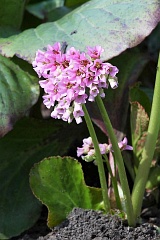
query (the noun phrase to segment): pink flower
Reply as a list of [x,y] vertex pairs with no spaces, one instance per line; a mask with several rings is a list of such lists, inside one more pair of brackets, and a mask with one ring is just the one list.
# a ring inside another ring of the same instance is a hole
[[105,154],[109,153],[111,150],[111,145],[109,145],[105,143],[103,144],[99,144],[100,151],[102,155]]
[[89,137],[85,139],[83,139],[83,143],[82,148],[77,148],[77,156],[79,157],[81,156],[83,160],[87,161],[88,162],[95,160],[95,151],[93,146],[92,139],[93,138]]
[[80,58],[80,54],[79,50],[77,50],[73,47],[72,47],[67,51],[66,56],[69,58],[67,59],[71,59],[78,60]]
[[89,101],[93,102],[95,98],[99,93],[99,91],[98,86],[94,85],[92,85],[92,86],[89,93],[90,93],[90,95],[88,99],[88,101]]
[[95,73],[89,71],[85,73],[87,74],[86,75],[83,81],[85,82],[86,87],[90,87],[89,88],[93,85],[91,84],[98,84],[100,80],[96,75],[95,77]]
[[104,89],[108,88],[109,84],[113,89],[118,86],[118,82],[116,76],[118,69],[114,66],[109,63],[103,63],[100,57],[101,53],[105,50],[101,46],[89,47],[87,51],[88,55],[84,52],[80,53],[80,51],[72,47],[65,53],[62,52],[60,43],[56,42],[53,46],[49,45],[45,51],[38,50],[35,59],[32,64],[34,69],[37,73],[39,77],[43,77],[43,80],[38,81],[40,85],[44,90],[45,94],[43,97],[43,102],[47,108],[53,107],[53,110],[51,114],[51,117],[64,120],[63,121],[73,122],[72,121],[74,118],[78,125],[82,120],[84,113],[82,108],[82,104],[85,104],[87,100],[90,101],[94,101],[98,94],[102,97],[105,97]]
[[110,75],[113,79],[119,71],[117,67],[112,65],[113,64],[107,63],[106,64],[106,74]]
[[80,157],[81,155],[88,154],[89,150],[92,148],[93,148],[92,138],[90,137],[83,139],[83,143],[82,148],[77,148],[77,156]]
[[133,147],[129,145],[127,145],[128,141],[126,137],[122,140],[122,141],[118,143],[118,145],[121,151],[122,150],[133,150]]
[[87,47],[88,51],[87,52],[90,57],[94,59],[100,58],[101,53],[105,51],[104,50],[101,46],[96,46],[94,47]]
[[[83,139],[83,143],[82,148],[77,147],[77,156],[79,157],[81,156],[83,160],[87,161],[88,162],[95,160],[96,160],[95,153],[94,145],[93,144],[92,139],[93,138],[89,137],[85,139]],[[112,152],[111,145],[109,145],[105,143],[103,144],[99,144],[100,151],[102,155],[104,154],[108,154],[111,150]]]
[[[91,161],[96,160],[95,157],[95,151],[91,136],[88,138],[84,139],[83,142],[82,148],[77,148],[77,156],[80,157],[80,156],[86,161]],[[107,154],[110,152],[113,152],[112,145],[110,144],[102,143],[104,144],[99,143],[99,146],[100,152],[102,155]],[[126,137],[122,140],[124,141],[119,142],[118,145],[121,151],[124,150],[133,150],[133,147],[129,145],[127,145],[128,142]]]
[[97,60],[94,60],[93,64],[90,68],[91,71],[94,72],[95,72],[95,76],[98,76],[102,74],[105,74],[106,71],[105,66],[106,68],[106,64],[101,61],[100,59],[95,59]]
[[82,122],[82,118],[80,117],[84,116],[84,113],[82,109],[82,105],[75,102],[74,101],[74,106],[73,115],[77,123],[78,124]]
[[67,78],[63,78],[58,84],[59,90],[58,90],[62,97],[63,96],[67,96],[67,97],[71,102],[74,98],[75,99],[76,92],[78,87],[75,81],[70,80]]

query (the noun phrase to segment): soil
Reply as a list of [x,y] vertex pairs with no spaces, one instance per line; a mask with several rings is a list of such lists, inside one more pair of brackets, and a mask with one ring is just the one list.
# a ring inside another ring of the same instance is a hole
[[67,240],[122,240],[160,240],[160,235],[158,232],[157,226],[160,225],[160,219],[155,216],[160,216],[160,210],[152,208],[148,213],[146,208],[143,214],[147,217],[149,214],[153,215],[151,218],[143,218],[143,223],[135,228],[127,226],[125,222],[121,220],[118,216],[114,215],[105,215],[98,211],[90,210],[86,210],[78,208],[74,208],[65,221],[53,229],[49,229],[46,224],[46,216],[42,215],[41,218],[34,227],[19,237],[11,238],[14,240]]

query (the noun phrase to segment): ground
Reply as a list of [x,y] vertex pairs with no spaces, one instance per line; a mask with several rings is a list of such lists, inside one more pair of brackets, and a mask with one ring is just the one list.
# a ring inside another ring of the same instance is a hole
[[[160,219],[157,217],[146,218],[147,223],[144,223],[143,223],[135,228],[129,227],[117,216],[109,215],[105,215],[100,212],[92,210],[87,210],[76,208],[72,211],[64,222],[58,226],[51,230],[51,229],[47,228],[46,223],[46,212],[44,216],[43,214],[47,210],[44,208],[42,216],[32,229],[24,233],[19,237],[13,238],[11,239],[18,240],[36,240],[34,239],[41,240],[122,240],[120,239],[127,240],[160,240],[160,236],[157,230],[157,225],[159,221],[160,224]],[[150,215],[152,211],[154,216],[156,214],[160,216],[158,208],[157,210],[152,208],[150,211]],[[144,215],[147,216],[147,211],[146,209]],[[145,222],[145,217],[142,221]],[[148,223],[149,221],[153,223]],[[154,224],[153,222],[157,222]]]

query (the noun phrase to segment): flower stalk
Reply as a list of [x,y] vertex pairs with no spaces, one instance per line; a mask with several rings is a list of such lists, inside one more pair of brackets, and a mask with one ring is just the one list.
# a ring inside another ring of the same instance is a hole
[[134,215],[133,208],[132,204],[130,191],[127,179],[125,168],[121,152],[118,145],[117,140],[115,135],[108,115],[102,100],[100,96],[99,95],[96,97],[96,101],[102,117],[106,128],[108,133],[108,135],[112,144],[112,147],[114,151],[114,154],[117,166],[118,166],[118,170],[121,184],[123,192],[125,203],[126,210],[128,222],[129,226],[135,226],[136,224],[136,220]]
[[102,157],[99,146],[97,137],[91,120],[86,107],[87,106],[83,105],[84,116],[88,129],[94,145],[96,157],[96,160],[98,168],[99,175],[101,187],[102,189],[102,193],[104,204],[105,211],[108,212],[110,211],[110,204],[108,196],[108,190],[107,186],[105,173],[104,168]]
[[150,168],[154,153],[158,136],[158,134],[160,127],[160,116],[159,112],[160,96],[160,54],[159,57],[157,71],[155,85],[153,99],[151,113],[150,118],[147,135],[145,143],[142,154],[142,158],[139,164],[138,169],[136,176],[132,193],[132,201],[133,205],[134,213],[136,217],[139,217],[141,211],[143,198],[146,184],[149,173]]

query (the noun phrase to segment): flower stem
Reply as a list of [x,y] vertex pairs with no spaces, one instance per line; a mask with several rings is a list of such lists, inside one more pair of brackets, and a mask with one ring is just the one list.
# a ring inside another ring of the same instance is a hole
[[114,151],[114,154],[118,168],[119,175],[122,188],[124,197],[126,210],[127,216],[127,218],[129,226],[135,226],[136,224],[136,220],[134,215],[132,203],[131,198],[130,191],[127,179],[125,168],[121,152],[118,146],[117,140],[112,126],[108,115],[106,109],[100,96],[99,95],[96,97],[96,101],[100,111],[106,128],[108,132],[109,137],[112,144],[112,147]]
[[143,198],[146,184],[149,172],[155,149],[158,136],[158,134],[160,127],[160,115],[159,111],[160,97],[160,54],[159,57],[157,71],[155,84],[151,113],[150,118],[147,135],[145,143],[142,154],[142,158],[139,164],[133,189],[132,196],[133,207],[135,216],[138,217],[140,216]]
[[107,155],[103,155],[104,158],[108,169],[109,173],[111,177],[112,185],[113,183],[114,193],[116,201],[117,208],[120,210],[122,210],[122,206],[120,198],[117,184],[117,180],[115,176],[113,176],[112,170],[110,165],[109,162]]
[[102,157],[102,155],[101,155],[98,141],[93,125],[87,110],[86,106],[83,104],[84,117],[89,131],[90,135],[92,139],[95,151],[96,156],[96,160],[98,168],[99,175],[103,198],[105,211],[108,212],[110,211],[110,204],[108,196],[108,191],[107,186],[105,173],[104,168]]

